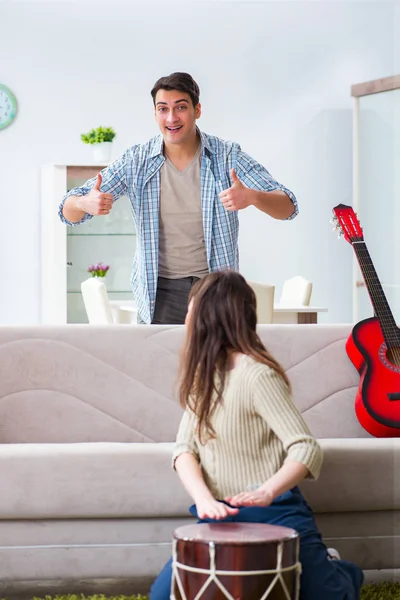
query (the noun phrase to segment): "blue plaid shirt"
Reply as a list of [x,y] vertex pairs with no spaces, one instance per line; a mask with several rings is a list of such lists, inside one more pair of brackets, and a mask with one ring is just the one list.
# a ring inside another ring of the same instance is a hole
[[[157,287],[158,269],[160,180],[160,170],[165,160],[163,153],[163,137],[159,135],[145,143],[136,145],[130,148],[118,159],[101,171],[102,179],[101,191],[112,194],[114,201],[123,194],[129,196],[132,207],[137,236],[137,248],[134,260],[131,282],[133,293],[137,303],[139,319],[146,323],[151,323],[154,311]],[[265,168],[241,150],[239,144],[221,139],[200,132],[202,145],[201,154],[201,199],[206,253],[210,272],[227,268],[238,270],[239,266],[238,243],[239,224],[237,211],[227,211],[223,206],[218,196],[221,191],[231,187],[230,169],[234,168],[239,179],[248,187],[262,191],[283,190],[293,202],[295,211],[288,219],[294,218],[298,212],[297,201],[292,192],[274,180]],[[62,208],[65,201],[71,195],[79,196],[88,194],[94,185],[95,178],[91,178],[82,186],[70,190],[63,199],[59,208],[60,219],[68,225],[73,226],[83,223],[93,217],[86,213],[79,223],[72,223],[66,220],[62,213]]]

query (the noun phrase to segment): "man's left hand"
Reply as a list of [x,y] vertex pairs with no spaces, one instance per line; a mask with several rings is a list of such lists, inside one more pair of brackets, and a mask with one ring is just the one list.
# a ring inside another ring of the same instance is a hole
[[231,211],[235,211],[245,209],[251,204],[250,197],[252,190],[244,185],[238,178],[234,169],[231,169],[230,173],[233,184],[230,188],[222,191],[219,195],[221,201],[226,210]]

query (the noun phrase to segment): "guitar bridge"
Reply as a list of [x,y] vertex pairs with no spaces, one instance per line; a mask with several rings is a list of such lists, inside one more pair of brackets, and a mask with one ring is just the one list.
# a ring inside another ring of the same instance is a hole
[[398,393],[388,393],[387,395],[389,400],[393,401],[400,400],[400,392]]

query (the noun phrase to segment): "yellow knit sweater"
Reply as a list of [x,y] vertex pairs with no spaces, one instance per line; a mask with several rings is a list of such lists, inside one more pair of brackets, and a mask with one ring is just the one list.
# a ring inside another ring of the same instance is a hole
[[212,417],[212,425],[217,435],[201,444],[196,433],[196,416],[189,410],[185,411],[179,427],[173,457],[173,465],[178,456],[185,452],[193,453],[200,463],[205,481],[215,498],[221,499],[259,486],[278,471],[287,458],[300,462],[308,468],[310,478],[317,478],[322,464],[322,451],[317,441],[311,434],[300,413],[293,403],[286,385],[278,374],[271,368],[245,355],[241,355],[234,369],[227,373],[222,403],[216,409]]

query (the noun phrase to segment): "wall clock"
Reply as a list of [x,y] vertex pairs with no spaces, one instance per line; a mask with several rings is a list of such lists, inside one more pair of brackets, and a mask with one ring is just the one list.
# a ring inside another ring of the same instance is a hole
[[0,83],[0,130],[3,129],[12,123],[16,116],[17,112],[17,103],[16,99],[14,95],[8,87]]

